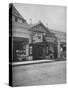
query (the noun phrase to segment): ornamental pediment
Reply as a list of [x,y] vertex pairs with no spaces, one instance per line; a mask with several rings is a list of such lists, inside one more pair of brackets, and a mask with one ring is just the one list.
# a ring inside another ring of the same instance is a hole
[[33,31],[40,32],[44,32],[42,33],[46,32],[49,32],[45,26],[44,27],[43,22],[42,24],[41,22],[37,24],[32,27],[31,30]]

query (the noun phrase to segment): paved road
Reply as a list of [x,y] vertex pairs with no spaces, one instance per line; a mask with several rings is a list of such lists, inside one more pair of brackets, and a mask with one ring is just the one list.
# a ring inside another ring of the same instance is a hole
[[13,86],[21,86],[36,85],[40,85],[55,84],[61,84],[66,83],[66,62],[64,61],[60,61],[58,62],[44,63],[38,64],[26,65],[22,66],[24,65],[18,66],[13,66]]

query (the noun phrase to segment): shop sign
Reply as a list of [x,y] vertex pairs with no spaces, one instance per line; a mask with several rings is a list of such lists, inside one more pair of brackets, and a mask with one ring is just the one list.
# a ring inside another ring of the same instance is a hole
[[46,41],[50,42],[54,42],[55,40],[55,38],[53,37],[45,37],[46,39]]

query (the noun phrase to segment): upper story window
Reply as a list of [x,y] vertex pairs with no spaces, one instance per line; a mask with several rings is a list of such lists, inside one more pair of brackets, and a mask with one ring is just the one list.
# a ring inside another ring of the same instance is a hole
[[39,37],[37,38],[41,40],[41,36],[37,36]]
[[22,22],[25,23],[25,20],[22,19]]
[[22,19],[15,16],[15,22],[24,23],[25,23],[25,20]]
[[18,20],[18,18],[16,16],[15,19],[16,23]]

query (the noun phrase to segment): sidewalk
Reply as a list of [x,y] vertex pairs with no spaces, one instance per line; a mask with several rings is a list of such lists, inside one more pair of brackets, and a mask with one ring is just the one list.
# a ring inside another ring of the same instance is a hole
[[46,63],[54,61],[55,60],[35,60],[31,61],[27,61],[17,62],[15,62],[9,64],[14,66],[17,65],[24,65],[35,64],[42,63]]

